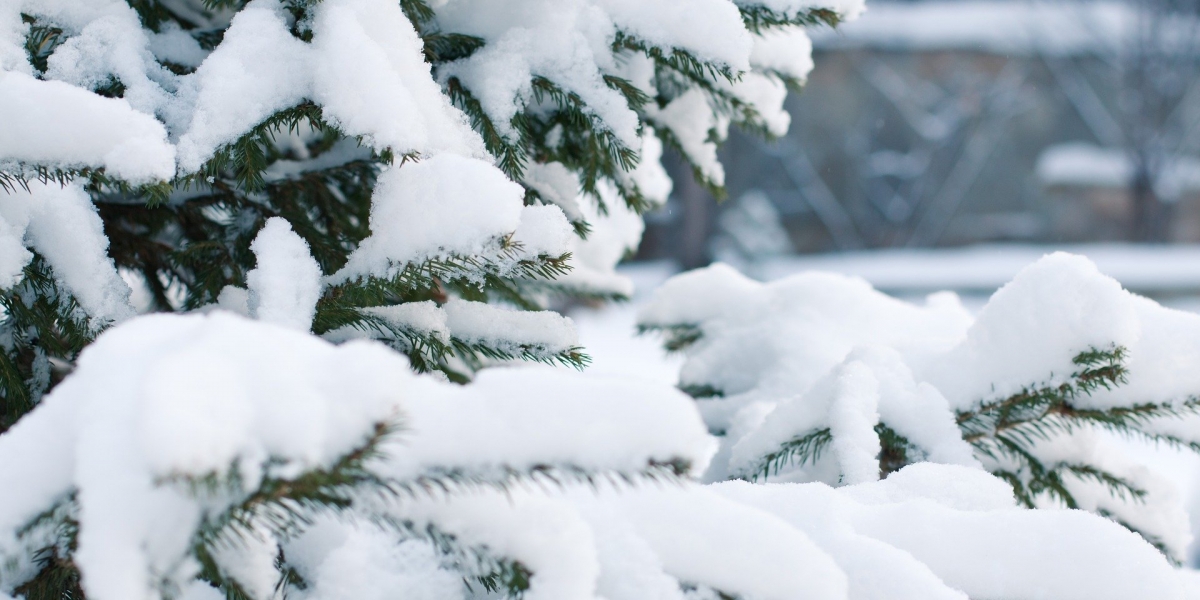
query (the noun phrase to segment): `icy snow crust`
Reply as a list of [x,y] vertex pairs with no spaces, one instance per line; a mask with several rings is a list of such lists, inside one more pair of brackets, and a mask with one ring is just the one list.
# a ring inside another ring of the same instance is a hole
[[[973,318],[949,292],[931,295],[924,304],[911,304],[879,293],[862,279],[810,271],[765,284],[750,280],[723,264],[681,275],[663,285],[638,317],[642,326],[694,326],[702,337],[687,352],[679,382],[686,387],[718,390],[723,396],[698,400],[710,430],[725,432],[720,449],[704,479],[760,476],[764,458],[791,440],[827,427],[833,438],[827,452],[811,463],[784,465],[770,480],[857,483],[879,479],[880,438],[874,427],[882,422],[924,451],[926,461],[997,469],[999,460],[975,455],[955,422],[957,411],[968,411],[1035,386],[1053,386],[1067,381],[1078,368],[1072,361],[1081,352],[1118,346],[1127,349],[1127,383],[1071,399],[1080,409],[1126,407],[1144,403],[1176,403],[1192,399],[1200,388],[1200,317],[1166,308],[1128,292],[1084,257],[1055,253],[1024,269]],[[1126,522],[1159,537],[1177,556],[1189,544],[1187,518],[1171,485],[1113,452],[1094,431],[1076,431],[1040,442],[1035,451],[1044,464],[1094,464],[1150,490],[1143,504],[1114,500],[1104,486],[1078,478],[1065,482],[1082,508],[1113,513]],[[1200,437],[1195,417],[1152,424],[1147,428],[1194,441]]]
[[[41,512],[72,497],[78,504],[78,551],[74,554],[89,599],[156,599],[169,586],[191,599],[216,599],[220,593],[194,578],[197,566],[187,553],[200,520],[244,499],[266,478],[293,479],[312,469],[327,468],[366,441],[381,422],[399,426],[368,468],[386,481],[404,482],[452,469],[484,476],[548,465],[633,474],[653,463],[685,461],[702,470],[715,447],[690,399],[669,387],[594,378],[543,368],[488,371],[466,388],[411,374],[403,358],[373,341],[334,346],[298,331],[217,311],[207,315],[141,317],[109,330],[82,354],[76,370],[0,441],[0,480],[10,483],[0,501],[0,554],[19,557],[39,540],[38,528],[22,529]],[[1181,578],[1154,548],[1114,523],[1083,512],[1018,510],[1006,484],[976,469],[928,463],[911,466],[882,481],[834,489],[820,483],[753,485],[741,481],[705,486],[683,481],[570,483],[464,487],[449,494],[363,495],[342,516],[316,514],[299,534],[283,535],[261,523],[213,556],[222,571],[258,597],[271,597],[280,547],[308,583],[300,598],[386,597],[447,598],[472,597],[427,539],[403,533],[433,527],[463,544],[518,561],[532,572],[527,599],[701,599],[712,590],[758,599],[899,600],[1010,598],[1118,600],[1185,598]],[[5,562],[0,593],[9,593],[32,574],[32,564]],[[241,484],[200,493],[186,479],[235,473]],[[411,529],[379,527],[386,522],[409,522]]]

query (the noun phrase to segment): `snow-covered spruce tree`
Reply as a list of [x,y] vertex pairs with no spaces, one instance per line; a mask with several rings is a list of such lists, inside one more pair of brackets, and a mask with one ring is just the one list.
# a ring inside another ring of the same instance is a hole
[[1110,518],[1141,535],[1174,561],[1182,561],[1191,536],[1186,513],[1174,489],[1125,456],[1105,435],[1112,434],[1200,451],[1200,316],[1168,309],[1128,292],[1083,257],[1055,253],[1024,270],[973,318],[951,293],[935,294],[919,306],[877,293],[862,279],[807,272],[765,284],[752,281],[723,265],[682,275],[666,283],[640,316],[642,328],[665,332],[668,348],[686,353],[680,387],[696,398],[712,433],[722,436],[722,450],[704,477],[709,480],[808,481],[849,484],[879,480],[916,461],[983,467],[1009,484],[1017,500],[1026,507],[1078,507]]
[[916,464],[863,487],[697,485],[715,447],[690,399],[678,391],[545,368],[475,370],[490,360],[514,357],[579,364],[568,321],[537,309],[548,293],[619,295],[628,290],[610,269],[638,235],[637,210],[663,198],[668,183],[655,163],[660,139],[677,144],[711,186],[721,183],[713,149],[730,123],[782,132],[782,81],[802,78],[809,64],[801,23],[836,21],[859,10],[856,2],[686,0],[356,0],[230,1],[10,0],[0,3],[0,283],[3,294],[0,469],[0,598],[109,600],[430,599],[521,597],[530,600],[909,599],[1188,597],[1178,574],[1150,546],[1115,524],[1081,513],[1055,515],[1017,508],[1006,485],[979,470]]
[[282,217],[307,246],[322,274],[311,322],[312,332],[341,339],[360,335],[385,339],[422,371],[438,370],[461,382],[486,361],[516,357],[581,365],[587,361],[562,320],[547,314],[505,314],[477,303],[498,301],[513,309],[537,310],[551,293],[619,298],[629,289],[610,269],[638,241],[642,211],[665,200],[671,184],[658,162],[662,139],[680,148],[708,184],[718,189],[724,178],[714,150],[731,123],[770,135],[787,130],[781,101],[812,67],[802,25],[833,24],[860,11],[859,2],[704,0],[698,2],[361,0],[355,2],[202,0],[11,1],[0,7],[0,100],[0,184],[6,194],[0,236],[4,316],[0,374],[0,429],[8,426],[52,387],[99,330],[140,310],[181,311],[216,305],[250,314],[261,312],[250,275],[257,261],[250,244],[270,217]]

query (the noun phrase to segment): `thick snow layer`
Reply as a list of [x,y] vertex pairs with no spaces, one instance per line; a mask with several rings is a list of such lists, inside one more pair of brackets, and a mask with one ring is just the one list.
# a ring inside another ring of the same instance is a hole
[[1008,484],[975,469],[921,463],[901,470],[887,480],[835,489],[822,484],[754,484],[735,482],[703,486],[642,485],[624,488],[571,486],[550,493],[523,487],[505,492],[481,490],[444,499],[405,501],[386,508],[396,517],[432,524],[464,541],[514,557],[534,571],[527,598],[650,598],[679,600],[690,597],[679,589],[680,583],[744,597],[873,600],[963,600],[968,597],[1120,600],[1185,598],[1185,574],[1177,572],[1149,544],[1110,521],[1080,511],[1015,509]]
[[[463,387],[411,374],[404,359],[382,345],[359,341],[336,346],[297,331],[216,311],[205,315],[160,315],[137,318],[106,332],[83,352],[73,373],[0,440],[0,478],[8,491],[0,501],[0,554],[17,550],[15,535],[28,522],[73,491],[79,506],[79,548],[75,556],[89,597],[104,599],[155,598],[151,574],[183,587],[195,566],[185,555],[203,510],[219,510],[256,488],[263,477],[291,479],[310,469],[326,467],[364,442],[378,423],[396,422],[402,429],[373,464],[379,474],[405,480],[450,472],[485,477],[545,467],[635,472],[657,463],[703,466],[714,447],[688,397],[668,387],[604,381],[547,369],[509,370],[483,374],[475,385]],[[245,490],[194,497],[179,478],[224,477],[235,471]],[[230,559],[253,564],[253,552],[233,552]],[[256,575],[235,569],[231,572],[250,586]],[[22,582],[5,574],[5,592]],[[347,548],[349,555],[370,550]],[[312,561],[315,570],[328,559]]]
[[479,255],[498,245],[499,239],[517,230],[521,220],[524,192],[522,187],[512,182],[497,168],[481,160],[450,154],[441,154],[428,159],[392,167],[380,175],[373,196],[370,224],[372,233],[351,255],[345,267],[329,278],[335,283],[367,276],[387,277],[403,269],[407,264],[435,258],[448,258],[452,255]]
[[222,146],[234,141],[242,134],[280,110],[299,104],[306,97],[311,86],[311,76],[306,65],[309,54],[307,45],[292,36],[283,11],[267,2],[258,2],[243,9],[235,15],[220,44],[182,85],[182,97],[191,105],[190,118],[178,141],[180,169],[185,173],[194,172]]
[[107,174],[135,183],[170,179],[175,173],[175,150],[167,141],[167,132],[163,125],[150,116],[133,109],[126,100],[102,97],[63,82],[38,80],[24,73],[0,70],[0,114],[5,114],[5,125],[0,130],[0,164],[17,161],[66,167],[105,167]]
[[712,488],[732,499],[774,513],[805,532],[836,559],[850,577],[850,598],[907,600],[922,598],[987,598],[1094,599],[1185,598],[1182,578],[1151,545],[1115,523],[1081,511],[1015,509],[1008,486],[984,473],[968,468],[919,464],[905,468],[884,481],[832,490],[822,484],[782,484],[754,485],[742,482],[719,483]]
[[[880,442],[875,426],[881,422],[916,446],[926,461],[973,466],[1003,467],[998,458],[975,454],[958,429],[957,414],[1028,389],[1065,383],[1080,367],[1072,361],[1081,352],[1118,346],[1126,349],[1127,382],[1072,399],[1076,407],[1101,409],[1188,400],[1200,389],[1200,316],[1169,309],[1128,292],[1084,257],[1056,252],[1024,269],[974,316],[967,313],[953,294],[935,294],[919,306],[885,296],[857,278],[809,272],[767,283],[752,281],[722,265],[680,275],[660,287],[638,317],[643,326],[694,326],[702,337],[687,350],[679,381],[688,387],[714,389],[724,396],[698,400],[710,429],[725,433],[706,480],[769,475],[782,479],[853,483],[878,479]],[[1096,482],[1072,478],[1064,484],[1082,507],[1109,514],[1159,537],[1173,555],[1182,557],[1190,529],[1177,493],[1135,464],[1124,461],[1103,441],[1082,432],[1064,439],[1051,438],[1030,448],[1043,464],[1094,464],[1149,491],[1143,505],[1122,501]],[[832,443],[815,463],[774,465],[767,474],[766,459],[790,441],[828,428]],[[1146,425],[1189,441],[1200,439],[1200,431],[1192,421]]]
[[314,100],[324,107],[326,115],[347,134],[365,136],[376,149],[391,148],[398,154],[412,152],[433,153],[445,151],[481,158],[486,156],[481,139],[471,131],[464,115],[453,107],[431,76],[430,67],[424,60],[422,41],[397,4],[389,0],[343,0],[321,3],[312,22],[314,59]]
[[[309,99],[321,105],[328,119],[348,134],[361,136],[377,149],[391,148],[397,154],[451,152],[478,157],[486,156],[481,139],[471,130],[463,114],[451,106],[422,58],[422,42],[398,4],[384,0],[333,0],[316,6],[311,21],[312,43],[304,43],[290,33],[290,15],[277,1],[259,0],[236,12],[217,49],[205,53],[191,36],[174,27],[152,35],[141,26],[136,12],[123,2],[38,2],[22,0],[0,8],[0,48],[20,47],[25,32],[18,17],[22,13],[45,18],[64,28],[67,38],[50,55],[44,81],[30,77],[30,63],[0,49],[0,111],[17,117],[0,135],[0,163],[19,162],[66,167],[104,167],[109,175],[137,184],[195,172],[219,150],[277,112]],[[126,89],[122,99],[109,99],[90,92],[116,77]],[[157,63],[155,57],[197,68],[192,74],[177,76]]]
[[768,31],[756,38],[750,59],[753,66],[759,70],[776,73],[804,82],[814,67],[811,54],[812,50],[812,43],[807,32],[803,29],[792,29]]
[[641,471],[651,462],[666,463],[678,459],[689,462],[696,471],[702,470],[715,447],[686,396],[668,386],[581,375],[548,367],[534,367],[486,369],[469,386],[460,387],[426,378],[414,380],[402,407],[405,429],[390,447],[391,461],[378,469],[397,479],[409,479],[454,466],[484,476],[509,469],[524,470],[546,465],[577,467],[590,471],[605,470]]
[[107,255],[108,240],[103,231],[103,224],[86,192],[79,185],[71,184],[63,187],[55,183],[43,184],[31,181],[28,192],[19,188],[3,196],[0,208],[0,242],[13,251],[0,259],[0,281],[7,275],[10,282],[15,283],[21,269],[31,257],[19,244],[22,237],[27,246],[41,255],[51,267],[57,282],[73,295],[95,324],[122,320],[135,314],[130,301],[131,289],[120,276],[113,262]]
[[293,231],[287,221],[279,217],[269,218],[250,246],[256,257],[256,268],[247,273],[248,293],[248,312],[254,318],[302,331],[310,330],[321,290],[321,269],[311,254],[308,244]]
[[573,242],[577,239],[564,212],[560,207],[551,205],[535,205],[522,208],[518,227],[513,233],[512,242],[520,247],[522,255],[531,259],[541,256],[558,257],[570,252]]

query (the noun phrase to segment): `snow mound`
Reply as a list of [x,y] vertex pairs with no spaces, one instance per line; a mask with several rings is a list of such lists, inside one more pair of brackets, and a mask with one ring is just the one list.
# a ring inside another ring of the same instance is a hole
[[[665,283],[638,315],[641,326],[661,330],[685,348],[680,384],[695,395],[710,430],[721,434],[721,447],[704,478],[712,482],[732,477],[848,484],[874,481],[887,474],[883,441],[906,448],[904,462],[927,461],[988,469],[1029,486],[1039,466],[1061,471],[1069,505],[1108,515],[1159,541],[1172,556],[1181,556],[1190,541],[1187,519],[1173,486],[1109,448],[1096,421],[1059,421],[1047,413],[1049,434],[1014,423],[983,421],[1011,398],[1066,388],[1067,415],[1092,411],[1124,411],[1132,415],[1148,406],[1165,407],[1135,422],[1139,435],[1168,436],[1183,445],[1200,441],[1196,418],[1171,418],[1172,409],[1191,414],[1200,385],[1200,316],[1168,309],[1128,292],[1083,257],[1056,252],[1025,268],[972,317],[951,293],[938,293],[918,305],[888,297],[858,278],[809,271],[765,284],[753,281],[722,264],[681,275]],[[1111,357],[1125,370],[1110,382],[1084,391],[1079,374],[1102,365],[1079,361],[1086,352]],[[1121,496],[1088,475],[1088,468],[1112,475],[1145,494],[1137,499]],[[1039,505],[1056,506],[1060,501],[1033,493]],[[1005,450],[1004,435],[1028,454]]]

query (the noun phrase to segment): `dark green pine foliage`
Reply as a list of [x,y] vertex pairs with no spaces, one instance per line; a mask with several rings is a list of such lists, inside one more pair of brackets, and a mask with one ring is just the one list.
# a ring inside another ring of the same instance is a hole
[[[26,186],[28,181],[82,182],[100,211],[115,264],[145,281],[154,311],[187,311],[214,302],[225,285],[244,287],[255,260],[248,246],[267,218],[282,216],[307,243],[324,273],[334,273],[367,234],[371,191],[382,166],[420,158],[373,151],[360,144],[353,159],[292,175],[274,177],[269,169],[278,162],[312,158],[357,142],[326,122],[318,105],[303,103],[272,116],[215,154],[199,171],[168,182],[134,188],[95,169],[57,169],[31,164],[0,170],[0,194]],[[555,283],[570,267],[568,255],[523,260],[515,269],[500,271],[505,256],[520,250],[502,239],[498,256],[462,256],[410,265],[392,279],[369,278],[327,288],[318,305],[312,332],[320,334],[346,326],[373,331],[408,357],[419,371],[441,371],[456,381],[468,381],[472,372],[493,361],[519,358],[584,367],[589,359],[579,348],[552,354],[538,348],[499,348],[453,338],[449,343],[414,331],[398,330],[364,312],[363,308],[426,300],[442,302],[452,295],[475,301],[500,301],[525,309],[540,309],[547,295],[613,297]],[[502,136],[469,88],[451,77],[443,90],[467,116],[504,172],[520,183],[529,163],[559,162],[580,176],[583,191],[603,206],[596,188],[603,180],[616,184],[626,204],[641,213],[653,203],[620,175],[638,164],[638,152],[622,144],[579,97],[545,77],[534,77],[531,104],[512,120],[517,139]],[[77,355],[106,325],[89,322],[74,300],[56,282],[41,257],[36,256],[18,286],[0,293],[0,433],[13,424],[68,372]],[[653,127],[643,108],[653,103],[661,107],[691,87],[706,91],[713,107],[738,125],[754,131],[766,131],[755,110],[715,83],[739,77],[723,66],[705,62],[681,50],[663,51],[622,32],[613,41],[614,53],[649,55],[656,65],[656,94],[648,94],[625,79],[609,75],[604,78]],[[151,30],[177,24],[208,49],[220,44],[229,17],[246,3],[242,0],[197,0],[210,18],[204,24],[160,0],[127,0]],[[423,39],[425,57],[434,68],[471,55],[486,43],[480,38],[437,29],[434,10],[423,0],[398,0]],[[836,13],[822,9],[784,15],[756,5],[741,8],[746,26],[755,32],[786,26],[838,23]],[[30,28],[25,47],[32,64],[41,71],[64,36],[62,28],[25,15]],[[279,140],[290,131],[308,133],[304,156]],[[289,0],[285,3],[300,24],[315,0]],[[124,92],[120,81],[110,80],[94,91],[117,98]],[[543,202],[536,191],[526,184],[526,203]],[[163,66],[180,75],[190,68],[172,63]],[[675,143],[669,130],[655,130],[667,144]],[[292,33],[302,40],[312,35],[297,25]],[[578,222],[575,231],[586,237],[590,224]],[[552,131],[561,131],[552,147],[546,140]]]

